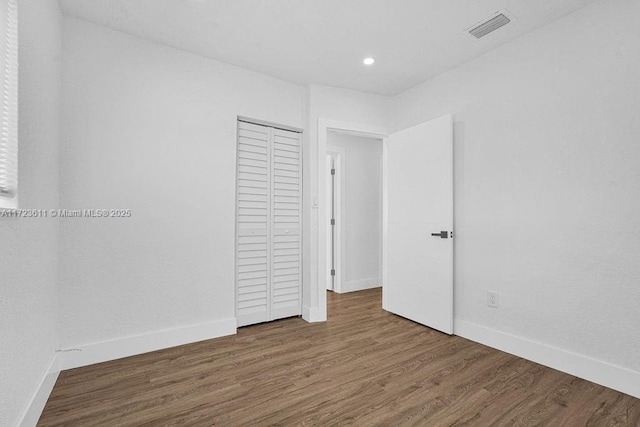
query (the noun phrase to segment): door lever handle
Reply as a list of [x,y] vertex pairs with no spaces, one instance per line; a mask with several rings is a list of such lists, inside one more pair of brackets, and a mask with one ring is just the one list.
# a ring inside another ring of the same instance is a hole
[[443,239],[447,239],[448,237],[448,232],[446,231],[442,231],[438,233],[431,233],[431,236],[434,236],[439,237]]

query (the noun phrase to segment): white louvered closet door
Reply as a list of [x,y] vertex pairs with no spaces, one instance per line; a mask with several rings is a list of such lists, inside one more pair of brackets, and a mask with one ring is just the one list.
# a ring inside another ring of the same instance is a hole
[[272,264],[271,276],[272,284],[272,319],[288,317],[301,314],[301,159],[300,153],[301,139],[299,133],[277,129],[273,129],[272,172],[272,188],[273,196],[271,256]]
[[236,315],[239,327],[301,314],[301,139],[299,133],[238,121],[237,169],[236,282]]
[[269,276],[270,256],[269,257],[270,231],[270,146],[271,132],[270,128],[246,123],[238,122],[237,166],[236,257],[236,314],[239,326],[270,320]]

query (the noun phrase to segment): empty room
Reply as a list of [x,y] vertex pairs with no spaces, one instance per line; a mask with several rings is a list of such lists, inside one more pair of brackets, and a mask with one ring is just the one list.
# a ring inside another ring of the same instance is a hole
[[640,1],[631,0],[0,0],[0,426],[293,426],[297,425],[418,426],[640,426]]

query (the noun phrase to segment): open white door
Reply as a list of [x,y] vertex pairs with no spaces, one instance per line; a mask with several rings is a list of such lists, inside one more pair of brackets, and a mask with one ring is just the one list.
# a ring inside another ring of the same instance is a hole
[[448,334],[453,334],[453,132],[452,115],[447,115],[390,135],[385,141],[386,171],[385,175],[384,208],[386,235],[384,246],[384,266],[383,309]]

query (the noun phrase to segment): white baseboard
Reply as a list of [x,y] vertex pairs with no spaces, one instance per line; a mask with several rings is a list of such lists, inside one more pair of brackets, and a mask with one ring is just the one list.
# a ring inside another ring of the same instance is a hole
[[35,427],[39,419],[56,382],[60,371],[58,361],[58,355],[54,354],[50,362],[44,372],[38,384],[34,393],[28,403],[25,409],[19,418],[16,425],[22,427]]
[[71,369],[163,349],[224,336],[236,334],[237,326],[235,317],[221,320],[178,328],[159,331],[141,335],[128,337],[107,341],[78,346],[67,349],[59,350],[58,354],[60,361],[60,370]]
[[340,293],[345,293],[359,291],[368,289],[377,288],[382,286],[382,279],[378,277],[372,278],[358,280],[346,281],[342,284]]
[[306,321],[311,323],[312,322],[318,322],[323,321],[323,319],[319,319],[319,309],[316,307],[311,307],[304,305],[303,304],[302,311],[302,318]]
[[549,367],[625,393],[640,399],[640,372],[635,371],[582,355],[551,346],[462,320],[454,320],[454,334],[532,361]]

